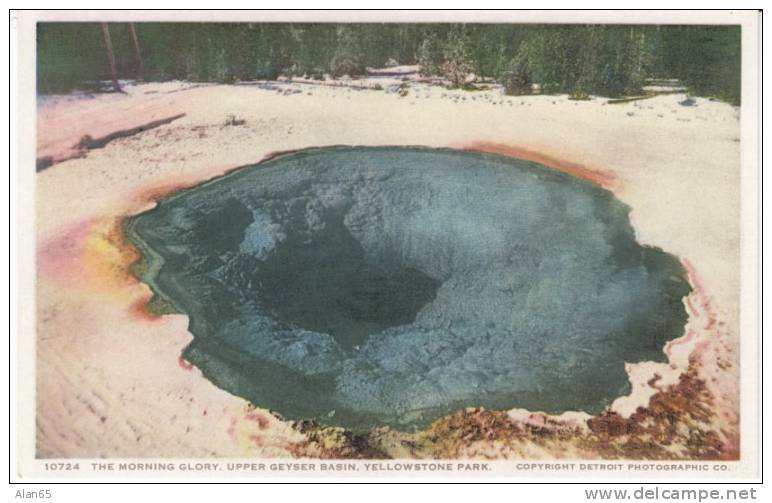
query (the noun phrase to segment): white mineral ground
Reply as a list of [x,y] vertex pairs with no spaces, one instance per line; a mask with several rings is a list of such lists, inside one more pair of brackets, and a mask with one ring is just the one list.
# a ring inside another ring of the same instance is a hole
[[[619,198],[632,207],[632,221],[640,242],[657,246],[686,260],[696,289],[688,301],[691,318],[684,337],[667,348],[671,364],[643,363],[627,365],[634,392],[615,401],[612,408],[625,418],[662,388],[677,381],[692,354],[698,373],[714,396],[716,429],[730,440],[738,436],[738,351],[740,208],[740,133],[738,108],[699,97],[695,106],[680,106],[686,95],[673,94],[611,106],[604,98],[573,102],[565,96],[506,97],[497,90],[472,92],[455,91],[413,82],[405,98],[384,89],[360,90],[317,83],[278,83],[225,86],[173,82],[126,86],[126,94],[42,97],[38,101],[38,156],[65,159],[37,174],[37,453],[39,457],[287,456],[305,437],[286,423],[211,384],[179,357],[191,339],[185,315],[151,317],[138,308],[149,298],[149,289],[126,274],[128,264],[137,257],[120,246],[119,218],[150,208],[156,199],[176,187],[191,186],[237,167],[254,163],[274,152],[333,145],[422,145],[436,147],[466,147],[485,141],[541,158],[560,168],[562,160],[616,176],[613,182],[606,181]],[[86,134],[95,139],[180,114],[186,115],[162,126],[115,139],[102,148],[84,152],[71,148]],[[588,457],[571,449],[524,449],[517,454],[493,449],[487,456]],[[552,420],[542,413],[512,410],[512,419],[538,424]],[[586,413],[565,413],[559,420],[585,429]],[[229,115],[245,121],[242,125],[225,125]],[[390,455],[406,455],[406,450],[395,447]],[[662,378],[653,385],[648,384],[656,372]]]

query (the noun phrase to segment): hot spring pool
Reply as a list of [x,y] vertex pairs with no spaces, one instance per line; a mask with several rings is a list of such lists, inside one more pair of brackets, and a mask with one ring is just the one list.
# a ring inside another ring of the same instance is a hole
[[682,335],[687,316],[681,299],[691,290],[678,258],[637,243],[628,216],[630,209],[605,189],[534,163],[495,155],[421,148],[354,148],[309,149],[245,168],[161,200],[156,208],[132,218],[127,227],[128,237],[140,248],[145,262],[139,273],[157,295],[154,303],[188,315],[194,340],[183,353],[213,384],[291,419],[310,418],[358,430],[384,424],[406,429],[426,426],[437,418],[469,405],[501,409],[517,407],[556,413],[572,409],[596,413],[629,390],[624,362],[664,361],[663,344]]

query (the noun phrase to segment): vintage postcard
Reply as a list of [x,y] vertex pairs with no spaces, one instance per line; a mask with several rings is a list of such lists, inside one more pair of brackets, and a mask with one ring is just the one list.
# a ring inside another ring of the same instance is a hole
[[759,13],[754,11],[523,12],[17,11],[12,14],[17,141],[12,167],[16,177],[18,272],[13,428],[17,480],[273,479],[583,481],[752,481],[760,478],[759,315]]

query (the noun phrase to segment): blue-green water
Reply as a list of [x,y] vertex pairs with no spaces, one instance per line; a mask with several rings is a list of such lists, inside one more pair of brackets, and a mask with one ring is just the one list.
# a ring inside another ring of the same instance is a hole
[[164,304],[189,315],[194,340],[184,353],[216,386],[294,419],[309,418],[357,429],[387,424],[401,428],[422,427],[441,416],[467,406],[517,407],[554,412],[577,410],[597,413],[629,389],[624,362],[664,361],[664,342],[682,335],[687,316],[681,300],[691,290],[678,259],[658,249],[638,245],[628,217],[629,208],[600,187],[533,163],[494,155],[419,148],[332,148],[303,151],[246,168],[159,201],[159,206],[130,220],[127,233],[143,252],[146,267],[141,274]]

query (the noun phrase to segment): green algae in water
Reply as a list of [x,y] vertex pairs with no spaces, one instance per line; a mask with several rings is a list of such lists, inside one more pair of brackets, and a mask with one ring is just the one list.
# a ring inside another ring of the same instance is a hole
[[494,155],[419,148],[331,148],[304,151],[245,168],[160,201],[157,207],[130,220],[127,233],[149,263],[141,274],[163,303],[189,315],[193,340],[184,353],[216,386],[294,419],[309,418],[360,430],[381,424],[414,429],[467,405],[503,409],[515,407],[557,413],[572,409],[596,413],[630,390],[624,362],[664,361],[663,344],[682,335],[687,316],[681,299],[691,291],[678,259],[658,249],[639,245],[629,221],[629,208],[598,186],[533,163]]

